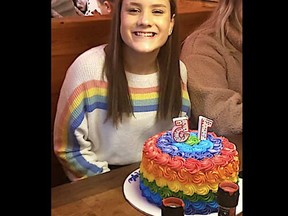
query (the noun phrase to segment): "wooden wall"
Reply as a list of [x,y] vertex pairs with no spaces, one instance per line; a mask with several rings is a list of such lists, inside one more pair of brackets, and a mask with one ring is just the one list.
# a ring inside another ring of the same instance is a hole
[[[52,67],[51,76],[51,123],[52,127],[51,130],[52,142],[53,140],[53,128],[56,109],[60,89],[66,73],[66,71],[75,58],[84,51],[90,48],[107,42],[109,33],[111,18],[104,16],[102,17],[75,17],[53,18],[51,20],[51,69]],[[178,7],[178,12],[180,24],[179,29],[179,39],[182,41],[204,21],[207,19],[214,7],[204,7],[202,2],[196,1],[183,1]],[[68,181],[60,165],[53,152],[53,143],[51,143],[51,187],[53,187],[64,183]]]

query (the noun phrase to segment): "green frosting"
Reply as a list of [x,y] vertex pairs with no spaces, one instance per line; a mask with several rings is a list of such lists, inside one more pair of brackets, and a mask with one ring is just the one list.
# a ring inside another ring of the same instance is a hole
[[151,182],[150,183],[147,179],[143,178],[143,173],[140,173],[140,177],[146,187],[149,187],[152,192],[157,193],[163,198],[171,197],[171,196],[180,198],[184,200],[188,200],[192,202],[203,201],[207,202],[211,202],[215,200],[216,198],[216,193],[214,193],[210,190],[208,194],[204,195],[200,195],[195,193],[191,196],[192,195],[185,195],[183,192],[183,191],[174,192],[170,190],[167,186],[165,186],[161,188],[158,186],[157,185],[155,181]]
[[199,141],[198,137],[191,135],[190,135],[188,139],[185,143],[189,145],[194,145],[200,142],[200,139]]

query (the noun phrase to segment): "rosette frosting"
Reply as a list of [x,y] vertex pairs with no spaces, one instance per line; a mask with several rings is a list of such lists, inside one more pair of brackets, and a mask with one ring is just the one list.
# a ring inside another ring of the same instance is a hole
[[215,195],[218,189],[218,184],[223,181],[231,181],[237,183],[238,181],[239,166],[238,153],[234,144],[224,137],[218,137],[214,132],[208,132],[207,140],[198,140],[196,131],[190,130],[190,136],[186,142],[179,143],[174,141],[171,135],[171,131],[165,131],[149,138],[145,143],[143,147],[143,151],[142,160],[140,166],[140,188],[142,195],[150,202],[160,206],[163,198],[172,196],[180,198],[185,202],[185,214],[209,214],[218,210],[218,206]]

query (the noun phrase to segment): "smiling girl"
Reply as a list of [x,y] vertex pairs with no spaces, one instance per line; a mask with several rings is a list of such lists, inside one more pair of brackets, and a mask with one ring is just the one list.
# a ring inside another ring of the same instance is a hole
[[173,124],[172,118],[185,115],[190,116],[190,102],[186,87],[187,73],[184,65],[179,59],[180,47],[178,41],[176,6],[175,0],[116,0],[111,25],[111,33],[108,44],[104,44],[87,50],[76,59],[69,68],[62,86],[58,103],[54,129],[54,150],[68,177],[73,181],[109,171],[111,166],[125,165],[141,161],[142,147],[146,139],[155,134],[172,128]]

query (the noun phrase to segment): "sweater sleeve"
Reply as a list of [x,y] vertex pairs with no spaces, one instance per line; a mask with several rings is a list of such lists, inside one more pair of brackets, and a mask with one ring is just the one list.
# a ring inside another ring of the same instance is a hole
[[238,134],[242,133],[242,86],[240,92],[235,88],[230,87],[239,82],[238,87],[242,85],[242,74],[235,74],[235,71],[240,71],[240,66],[230,62],[236,62],[236,60],[221,46],[219,42],[212,37],[200,35],[200,36],[195,33],[192,37],[188,37],[183,45],[180,59],[183,61],[187,68],[188,76],[188,88],[191,104],[193,124],[197,126],[198,116],[202,115],[213,120],[212,130],[219,135],[223,135]]
[[94,86],[101,81],[91,81],[89,77],[91,73],[88,54],[87,53],[77,58],[69,68],[62,86],[58,102],[54,126],[54,151],[63,167],[66,174],[72,182],[73,181],[109,171],[108,164],[106,161],[99,161],[95,150],[99,144],[95,143],[91,143],[92,141],[88,139],[89,126],[88,125],[88,115],[91,104],[91,86],[93,85],[93,89],[97,89]]

